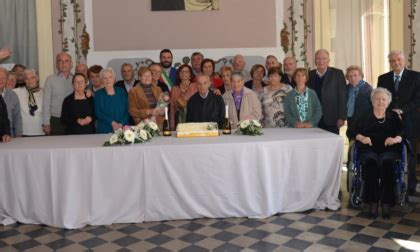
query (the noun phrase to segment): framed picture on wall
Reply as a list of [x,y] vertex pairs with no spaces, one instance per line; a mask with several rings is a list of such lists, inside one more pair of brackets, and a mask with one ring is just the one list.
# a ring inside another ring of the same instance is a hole
[[180,10],[192,11],[215,10],[219,10],[219,0],[151,0],[152,7],[152,11],[169,11]]

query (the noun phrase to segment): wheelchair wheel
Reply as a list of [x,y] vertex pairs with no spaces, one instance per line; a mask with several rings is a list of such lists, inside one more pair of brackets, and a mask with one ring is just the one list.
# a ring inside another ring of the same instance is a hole
[[353,206],[351,207],[358,208],[362,205],[363,201],[361,197],[360,198],[360,194],[361,193],[357,192],[357,190],[353,190],[351,194],[350,201],[351,205]]

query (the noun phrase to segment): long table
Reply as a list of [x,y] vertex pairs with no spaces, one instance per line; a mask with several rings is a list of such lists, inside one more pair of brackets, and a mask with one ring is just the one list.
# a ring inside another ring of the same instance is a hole
[[236,217],[265,217],[281,212],[296,212],[316,208],[337,210],[340,206],[338,195],[340,184],[340,168],[343,145],[341,137],[319,129],[264,129],[262,136],[223,135],[219,137],[178,139],[174,137],[156,137],[147,143],[125,146],[101,147],[108,135],[56,136],[14,139],[9,144],[0,143],[0,223],[6,224],[15,221],[26,223],[37,223],[66,228],[78,228],[88,225],[106,225],[114,223],[128,223],[177,219]]

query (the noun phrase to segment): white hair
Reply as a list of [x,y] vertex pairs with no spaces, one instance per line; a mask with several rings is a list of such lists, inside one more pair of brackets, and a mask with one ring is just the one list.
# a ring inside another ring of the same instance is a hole
[[388,55],[388,59],[390,59],[391,56],[396,54],[397,55],[401,56],[402,58],[406,58],[405,57],[404,53],[400,50],[395,50],[391,51]]
[[109,67],[107,68],[105,68],[99,73],[100,79],[104,79],[103,78],[104,73],[109,72],[107,73],[111,73],[111,75],[115,78],[113,79],[117,78],[115,76],[115,70],[114,72],[113,68]]
[[373,103],[374,99],[377,94],[382,93],[386,94],[388,98],[388,106],[391,103],[392,99],[392,95],[389,91],[389,90],[386,89],[381,87],[378,87],[374,89],[371,93],[370,98],[373,105]]

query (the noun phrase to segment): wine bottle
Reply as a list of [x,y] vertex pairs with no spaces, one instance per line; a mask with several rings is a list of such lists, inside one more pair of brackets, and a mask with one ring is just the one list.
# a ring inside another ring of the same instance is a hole
[[170,127],[168,116],[168,107],[165,107],[165,119],[163,123],[163,136],[171,136],[171,132]]
[[223,134],[231,134],[231,125],[229,120],[228,111],[228,105],[226,105],[225,110],[225,117],[223,125]]

